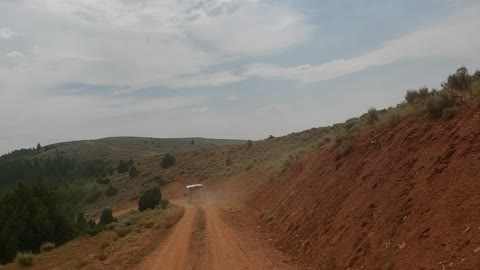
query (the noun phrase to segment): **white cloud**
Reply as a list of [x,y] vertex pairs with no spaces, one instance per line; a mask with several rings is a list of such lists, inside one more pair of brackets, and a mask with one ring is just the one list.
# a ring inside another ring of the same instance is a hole
[[[305,22],[303,15],[279,4],[273,5],[268,5],[260,1],[246,1],[241,4],[241,1],[226,1],[221,3],[224,9],[220,14],[213,16],[206,11],[198,11],[196,19],[187,29],[191,35],[198,39],[206,42],[212,46],[216,47],[225,53],[236,54],[250,54],[269,53],[287,48],[295,44],[302,43],[311,37],[313,28]],[[232,5],[232,11],[227,11]]]
[[236,95],[231,95],[227,97],[226,100],[231,102],[235,101],[239,99]]
[[165,85],[175,88],[200,87],[217,86],[238,82],[246,79],[246,77],[229,72],[219,72],[221,73],[207,74],[200,74],[189,76],[177,78],[173,81]]
[[14,58],[22,57],[26,56],[22,53],[17,51],[13,51],[8,53],[5,55],[8,57]]
[[469,57],[476,54],[480,45],[480,37],[478,34],[478,25],[480,25],[480,17],[476,14],[480,13],[480,5],[476,5],[468,8],[446,20],[440,25],[416,31],[399,38],[387,42],[377,49],[355,57],[344,59],[338,59],[318,65],[304,65],[289,67],[282,66],[265,63],[259,63],[249,66],[245,74],[247,76],[254,76],[267,78],[293,80],[305,83],[309,83],[327,80],[356,72],[372,67],[390,64],[402,60],[429,58],[432,59]]
[[195,107],[191,109],[192,112],[197,113],[203,113],[208,111],[209,109],[208,107],[204,106],[202,107]]
[[16,36],[20,35],[19,34],[8,28],[0,28],[0,38],[7,39],[7,40],[12,39]]
[[282,111],[287,110],[291,107],[290,106],[283,104],[271,104],[257,109],[258,112],[265,112],[278,111]]
[[190,37],[206,42],[211,46],[225,53],[244,54],[270,53],[275,50],[284,49],[307,40],[311,36],[313,27],[307,23],[303,15],[291,8],[279,3],[272,4],[264,0],[203,0],[181,1],[174,0],[154,1],[130,1],[114,0],[110,1],[90,0],[86,1],[70,0],[29,0],[30,7],[47,10],[52,13],[89,26],[98,24],[108,25],[117,29],[125,29],[147,33],[158,33],[177,38],[184,39]]
[[[26,37],[23,51],[33,58],[23,66],[20,74],[19,70],[10,74],[10,81],[20,81],[25,75],[43,81],[35,83],[49,85],[72,81],[79,81],[90,84],[130,85],[133,91],[147,86],[160,86],[172,88],[201,87],[217,86],[242,81],[246,77],[232,72],[205,73],[205,69],[222,64],[242,56],[266,54],[285,49],[309,39],[312,27],[301,13],[285,5],[264,0],[199,0],[187,1],[167,0],[163,1],[85,0],[25,0],[9,4],[7,7],[21,16],[30,18],[31,23],[27,25],[19,22]],[[14,35],[13,31],[3,29],[2,35],[10,37]],[[8,22],[15,26],[14,20]]]

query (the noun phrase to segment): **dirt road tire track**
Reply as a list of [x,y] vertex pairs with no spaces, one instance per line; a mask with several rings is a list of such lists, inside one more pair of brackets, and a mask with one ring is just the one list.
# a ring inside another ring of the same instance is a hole
[[242,240],[234,230],[227,225],[221,217],[219,209],[213,205],[191,206],[183,204],[185,208],[185,213],[183,217],[177,224],[170,235],[147,257],[145,261],[138,266],[137,269],[148,270],[158,269],[179,270],[189,269],[190,270],[220,270],[253,269],[257,270],[278,269],[297,269],[299,268],[280,263],[279,260],[264,257],[265,251],[259,253],[255,246],[250,245]]

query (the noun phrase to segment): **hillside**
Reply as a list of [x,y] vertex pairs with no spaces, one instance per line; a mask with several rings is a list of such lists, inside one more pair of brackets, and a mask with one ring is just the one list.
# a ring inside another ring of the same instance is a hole
[[46,147],[47,151],[41,153],[37,156],[42,158],[59,154],[69,158],[73,158],[81,160],[88,160],[101,159],[109,161],[115,161],[132,159],[135,160],[162,154],[170,152],[175,153],[203,149],[217,146],[242,143],[242,140],[211,139],[203,138],[162,138],[140,137],[110,137],[101,139],[66,142],[50,145]]
[[265,184],[250,201],[251,210],[264,222],[268,224],[268,231],[280,249],[295,255],[299,261],[310,261],[326,269],[384,269],[391,264],[397,269],[445,269],[479,269],[480,219],[478,212],[480,208],[480,183],[478,179],[480,169],[477,165],[480,159],[480,114],[477,108],[470,106],[450,120],[426,121],[417,117],[410,117],[392,128],[382,126],[364,132],[353,139],[351,152],[339,158],[339,150],[335,147],[313,152],[307,158]]

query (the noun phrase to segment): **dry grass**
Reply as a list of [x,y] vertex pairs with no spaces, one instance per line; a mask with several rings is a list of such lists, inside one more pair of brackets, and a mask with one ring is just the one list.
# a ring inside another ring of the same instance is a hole
[[[39,254],[34,256],[30,254],[19,254],[17,261],[22,259],[22,265],[26,258],[30,258],[33,264],[33,256],[35,259],[33,269],[45,270],[50,269],[107,269],[105,265],[115,264],[119,269],[129,269],[138,263],[162,241],[169,231],[182,217],[184,212],[183,208],[176,206],[172,206],[167,209],[155,210],[141,212],[133,211],[123,216],[119,217],[119,226],[114,230],[108,230],[91,237],[86,237],[78,238],[49,252]],[[20,265],[13,263],[6,265],[2,269],[6,270],[21,269]],[[119,236],[117,231],[120,229],[129,231],[129,233]],[[81,249],[81,256],[78,255]],[[152,224],[147,226],[144,224]]]

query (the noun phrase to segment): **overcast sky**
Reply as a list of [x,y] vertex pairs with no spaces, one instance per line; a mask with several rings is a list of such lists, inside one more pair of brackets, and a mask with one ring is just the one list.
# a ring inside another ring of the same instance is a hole
[[464,64],[473,72],[480,64],[480,2],[472,0],[374,0],[368,1],[350,0],[33,0],[0,0],[0,154],[19,148],[65,141],[113,136],[194,137],[261,139],[271,134],[276,136],[342,121],[365,112],[371,107],[381,108],[396,104],[402,100],[406,89],[423,86],[436,87],[451,73]]

